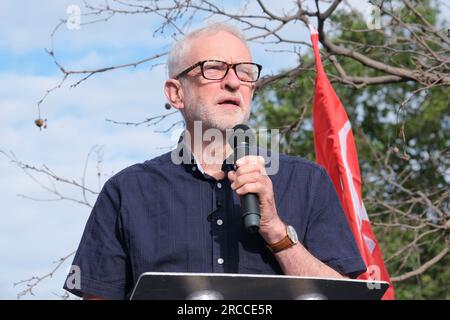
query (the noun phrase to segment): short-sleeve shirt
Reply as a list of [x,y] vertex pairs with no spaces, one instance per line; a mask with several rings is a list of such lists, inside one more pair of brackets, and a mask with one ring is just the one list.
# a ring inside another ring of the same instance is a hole
[[[242,223],[239,198],[231,188],[228,178],[217,180],[202,171],[194,159],[188,163],[174,164],[170,152],[145,162],[133,165],[116,174],[104,184],[90,215],[73,262],[80,272],[80,288],[69,289],[66,281],[64,288],[75,295],[90,294],[109,299],[128,299],[140,275],[145,272],[241,273],[246,274],[283,274],[280,266],[260,235],[247,232]],[[300,157],[288,156],[280,154],[278,171],[269,176],[272,181],[278,215],[285,223],[293,226],[297,232],[299,240],[311,254],[338,272],[353,278],[365,271],[366,267],[360,255],[332,182],[323,168]],[[224,162],[222,169],[225,173],[235,167]]]

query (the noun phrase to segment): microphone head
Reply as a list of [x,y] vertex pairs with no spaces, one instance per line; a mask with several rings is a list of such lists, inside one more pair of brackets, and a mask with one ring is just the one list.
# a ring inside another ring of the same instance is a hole
[[254,142],[254,135],[251,129],[248,125],[244,124],[238,124],[231,129],[231,134],[228,140],[228,142],[234,150],[240,143],[244,142],[248,144],[250,144]]
[[250,127],[244,124],[238,124],[232,128],[232,133],[228,140],[229,144],[230,144],[234,151],[234,160],[240,159],[242,157],[251,154],[250,148],[250,144],[251,145],[255,144],[255,136],[253,132]]
[[246,131],[250,129],[250,127],[248,125],[244,124],[238,124],[234,126],[232,130],[234,131],[232,132],[235,132],[240,129],[245,132]]

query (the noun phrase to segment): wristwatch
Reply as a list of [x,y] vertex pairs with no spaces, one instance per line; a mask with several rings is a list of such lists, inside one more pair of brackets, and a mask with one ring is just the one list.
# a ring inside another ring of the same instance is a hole
[[276,253],[291,247],[298,243],[298,237],[296,232],[294,228],[290,225],[286,225],[286,235],[284,238],[277,242],[273,244],[267,244],[267,248],[273,253]]

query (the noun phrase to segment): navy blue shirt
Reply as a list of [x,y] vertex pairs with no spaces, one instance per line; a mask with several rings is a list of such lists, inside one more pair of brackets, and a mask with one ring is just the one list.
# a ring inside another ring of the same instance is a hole
[[[140,274],[144,272],[172,272],[282,274],[281,269],[272,253],[268,251],[260,234],[250,234],[243,228],[238,197],[231,189],[229,179],[216,180],[204,173],[194,162],[179,165],[172,162],[170,152],[151,160],[124,169],[106,182],[90,215],[73,262],[80,270],[81,288],[69,289],[66,282],[63,288],[77,295],[87,293],[111,299],[123,299],[129,297]],[[331,181],[324,169],[302,158],[280,155],[278,173],[271,175],[278,214],[284,222],[293,226],[296,230],[300,241],[310,253],[340,273],[355,277],[366,270]],[[224,164],[222,170],[226,172],[233,169],[233,165]]]

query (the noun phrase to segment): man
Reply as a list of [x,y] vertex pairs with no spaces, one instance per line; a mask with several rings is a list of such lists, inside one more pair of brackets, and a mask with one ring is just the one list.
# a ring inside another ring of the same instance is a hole
[[[75,294],[88,298],[127,299],[142,272],[201,272],[271,274],[280,274],[334,278],[355,277],[366,269],[361,258],[330,179],[322,168],[301,158],[279,155],[279,172],[270,176],[266,175],[265,160],[259,156],[248,156],[240,159],[234,166],[226,162],[232,151],[225,139],[197,139],[211,129],[222,132],[248,120],[252,97],[262,67],[253,62],[244,38],[236,29],[221,23],[193,32],[174,45],[168,61],[169,77],[165,84],[165,93],[171,105],[182,113],[186,125],[183,153],[192,161],[176,163],[170,153],[125,169],[106,182],[92,211],[73,263],[79,269],[80,287],[74,289],[67,280],[64,288]],[[248,233],[243,227],[240,212],[239,196],[252,192],[258,195],[261,216],[259,234]],[[201,130],[196,130],[195,124],[201,124]]]

